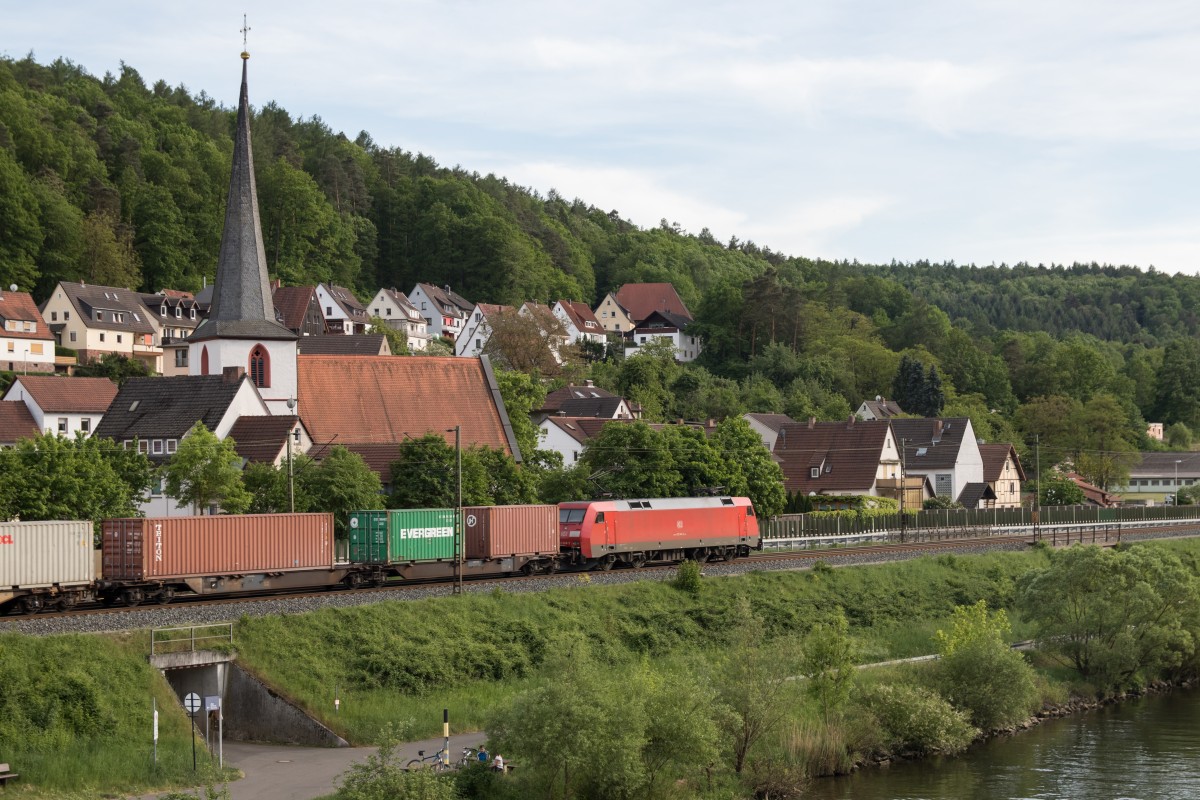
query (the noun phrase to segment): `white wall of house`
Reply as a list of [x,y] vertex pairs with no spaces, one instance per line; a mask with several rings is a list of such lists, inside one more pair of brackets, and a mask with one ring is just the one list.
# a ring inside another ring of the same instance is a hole
[[[211,339],[189,343],[189,375],[222,375],[224,367],[237,367],[249,371],[249,356],[254,347],[261,344],[267,351],[270,359],[269,366],[270,386],[260,388],[258,392],[269,410],[266,414],[293,414],[298,412],[287,408],[287,401],[297,396],[297,342],[293,340]],[[202,372],[205,350],[208,355],[208,373]],[[244,411],[240,414],[252,415],[260,412]]]
[[95,412],[45,412],[25,390],[18,377],[3,396],[4,401],[23,401],[42,433],[53,433],[72,438],[80,431],[89,437],[103,417],[103,413]]
[[[906,460],[905,471],[908,476],[920,475],[928,477],[936,495],[956,499],[968,483],[984,483],[984,474],[982,456],[971,424],[969,419],[953,467],[949,469],[935,469],[923,467],[919,457],[910,457]],[[931,447],[945,447],[945,444],[936,444]]]
[[410,316],[412,312],[395,301],[388,290],[381,288],[367,306],[369,314],[384,320],[388,326],[405,333],[409,352],[425,351],[429,340],[428,326],[421,315]]
[[[4,331],[0,329],[0,368],[19,373],[24,371],[40,373],[54,372],[55,360],[55,341],[52,337],[47,339],[34,339],[5,336]],[[8,323],[19,323],[19,320],[9,320]]]
[[634,331],[634,343],[625,347],[625,356],[629,357],[636,354],[640,347],[657,339],[665,339],[670,341],[675,351],[676,360],[682,362],[690,362],[695,360],[701,352],[701,345],[699,337],[679,331],[657,333],[650,329],[642,331]]
[[564,467],[570,467],[576,463],[582,454],[584,445],[564,431],[548,418],[540,422],[539,429],[540,443],[538,448],[558,452],[562,458]]
[[[316,286],[316,293],[320,310],[326,321],[326,331],[339,331],[344,334],[354,334],[355,326],[349,314],[348,315],[323,283]],[[333,321],[339,321],[340,325],[329,325]]]
[[606,334],[602,327],[600,331],[581,331],[564,308],[560,301],[553,306],[553,312],[563,325],[568,337],[568,344],[574,344],[584,341],[590,341],[603,344],[606,340]]
[[408,296],[410,301],[426,321],[428,333],[432,336],[440,336],[456,340],[466,322],[466,316],[456,309],[443,311],[440,304],[428,296],[419,284]]
[[480,307],[476,306],[469,315],[461,332],[455,340],[455,355],[459,357],[478,357],[486,346],[491,334],[491,329],[486,315]]

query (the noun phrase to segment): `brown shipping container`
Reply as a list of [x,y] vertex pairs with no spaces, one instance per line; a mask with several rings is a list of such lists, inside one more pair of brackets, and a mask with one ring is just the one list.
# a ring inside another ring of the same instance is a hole
[[558,508],[553,505],[526,505],[518,506],[467,507],[462,509],[465,540],[465,558],[470,559],[490,559],[521,555],[553,555],[559,552]]
[[212,516],[112,519],[103,521],[103,573],[105,578],[116,580],[137,580],[290,571],[332,567],[334,562],[334,535],[332,514],[291,514],[221,515]]

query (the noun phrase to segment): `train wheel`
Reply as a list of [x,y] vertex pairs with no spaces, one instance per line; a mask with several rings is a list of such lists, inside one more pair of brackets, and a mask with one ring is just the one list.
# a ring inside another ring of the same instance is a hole
[[722,560],[728,562],[733,560],[736,556],[736,549],[733,547],[727,547],[722,550],[721,556]]
[[36,613],[40,611],[44,608],[44,601],[40,595],[27,595],[21,598],[21,609],[26,613]]
[[55,607],[60,611],[65,611],[71,609],[77,604],[79,599],[77,595],[71,593],[60,596],[55,603]]
[[135,607],[141,603],[144,598],[143,593],[137,589],[126,589],[122,595],[122,600],[127,607]]
[[175,597],[175,589],[168,587],[164,587],[161,591],[155,598],[156,602],[162,605],[165,605],[171,603]]
[[355,572],[346,576],[344,580],[345,584],[351,589],[357,589],[361,587],[364,581],[361,573]]
[[697,548],[693,553],[693,560],[701,564],[707,562],[708,558],[708,554],[706,548]]
[[644,567],[647,560],[645,556],[637,556],[632,560],[631,564],[632,568],[636,569],[640,569]]
[[597,568],[602,571],[610,571],[616,563],[616,556],[613,554],[608,554],[600,559],[597,564]]

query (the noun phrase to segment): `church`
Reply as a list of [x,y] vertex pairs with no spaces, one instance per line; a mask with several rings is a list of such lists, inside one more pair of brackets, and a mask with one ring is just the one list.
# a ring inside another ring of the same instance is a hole
[[[188,339],[188,376],[133,378],[124,383],[95,433],[126,447],[137,447],[159,465],[167,461],[197,420],[222,439],[233,437],[242,458],[279,464],[289,453],[304,453],[319,460],[333,446],[343,446],[362,455],[387,484],[400,441],[434,431],[452,442],[456,425],[461,432],[463,446],[483,445],[502,450],[520,462],[521,455],[490,364],[485,357],[472,359],[413,356],[311,356],[298,354],[298,336],[278,320],[273,302],[261,229],[252,151],[248,91],[248,53],[244,51],[230,182],[210,312]],[[215,512],[219,509],[193,509],[163,495],[160,485],[140,507],[146,516],[176,516]]]

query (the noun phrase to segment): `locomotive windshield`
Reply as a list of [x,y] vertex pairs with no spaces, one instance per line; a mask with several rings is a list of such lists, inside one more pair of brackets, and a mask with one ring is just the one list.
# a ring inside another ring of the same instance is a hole
[[586,509],[582,508],[559,508],[559,519],[560,523],[580,523],[583,521]]

